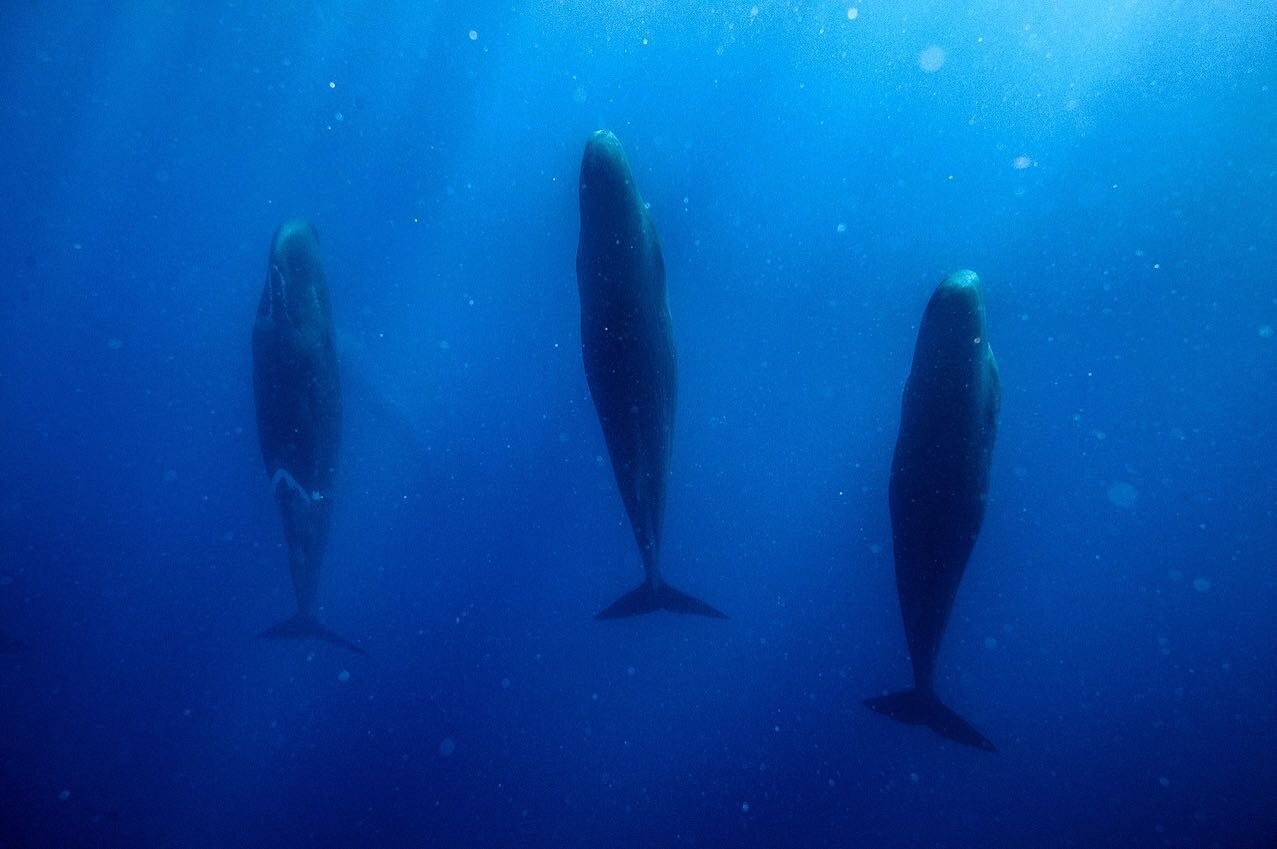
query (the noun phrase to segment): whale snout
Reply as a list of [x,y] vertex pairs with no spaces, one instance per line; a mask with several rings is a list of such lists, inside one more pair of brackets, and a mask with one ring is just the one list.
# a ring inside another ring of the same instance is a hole
[[580,179],[581,196],[583,204],[628,198],[633,192],[633,183],[630,168],[623,149],[615,134],[607,130],[598,130],[592,134],[587,143],[582,159]]
[[979,298],[981,294],[981,281],[977,274],[969,269],[961,269],[952,273],[942,282],[942,286],[954,292],[961,292],[973,294]]
[[980,279],[975,272],[964,269],[950,274],[935,290],[925,311],[919,333],[918,341],[920,348],[935,352],[928,360],[944,352],[964,358],[968,356],[971,348],[987,346],[985,327],[985,307]]
[[965,316],[968,320],[983,324],[984,306],[983,290],[980,279],[974,271],[964,269],[955,272],[946,277],[934,292],[928,309],[929,313],[937,314],[941,313],[949,315],[951,321],[958,322]]
[[276,321],[285,322],[295,328],[308,324],[324,297],[324,278],[316,230],[308,221],[299,218],[290,220],[280,226],[273,239],[268,267],[268,300],[267,311]]
[[593,132],[587,142],[583,159],[583,163],[606,163],[618,160],[624,161],[624,153],[618,138],[611,130],[601,129]]
[[313,225],[305,219],[298,218],[289,220],[280,226],[276,233],[272,246],[272,256],[277,259],[289,259],[293,258],[307,260],[318,255],[318,239],[317,232]]
[[974,271],[962,269],[947,276],[933,293],[933,301],[936,306],[942,306],[954,312],[982,313],[984,308],[983,288],[979,277]]

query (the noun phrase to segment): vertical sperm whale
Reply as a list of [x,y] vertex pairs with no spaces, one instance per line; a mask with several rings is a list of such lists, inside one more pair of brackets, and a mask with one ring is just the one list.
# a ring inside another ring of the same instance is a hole
[[939,701],[932,687],[938,652],[960,582],[983,521],[1001,392],[997,365],[986,335],[984,299],[977,274],[964,269],[947,277],[933,293],[920,324],[912,367],[904,390],[900,428],[891,470],[889,496],[897,587],[914,677],[914,689],[866,700],[868,707],[902,722],[927,725],[942,736],[992,752],[995,746],[964,719]]
[[668,469],[670,463],[677,390],[677,366],[660,243],[619,141],[611,132],[600,130],[592,135],[585,148],[580,171],[580,237],[577,258],[577,275],[581,308],[581,341],[586,378],[606,441],[617,485],[634,533],[646,574],[643,583],[597,615],[601,619],[629,616],[661,609],[721,618],[726,616],[702,601],[665,583],[662,572],[661,547]]
[[319,581],[326,552],[331,516],[331,501],[341,434],[341,393],[335,341],[328,291],[315,231],[306,221],[294,220],[281,225],[272,242],[267,273],[252,334],[253,381],[260,446],[284,528],[291,574],[298,606],[297,614],[261,634],[269,638],[318,638],[362,654],[364,650],[320,624],[315,617]]

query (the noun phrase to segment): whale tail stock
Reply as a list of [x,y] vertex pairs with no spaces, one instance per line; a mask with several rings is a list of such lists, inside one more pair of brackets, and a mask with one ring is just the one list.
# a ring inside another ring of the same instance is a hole
[[361,647],[318,622],[313,616],[302,613],[298,614],[262,632],[259,636],[266,639],[293,639],[316,638],[364,656],[369,657],[368,652]]
[[699,599],[663,583],[658,586],[645,582],[633,590],[625,594],[610,606],[597,614],[595,618],[600,620],[622,618],[651,612],[662,609],[678,613],[700,615],[712,618],[727,619],[727,615]]
[[932,692],[915,688],[865,700],[866,707],[903,723],[927,726],[942,736],[960,743],[989,752],[996,752],[995,746],[961,716],[943,704]]

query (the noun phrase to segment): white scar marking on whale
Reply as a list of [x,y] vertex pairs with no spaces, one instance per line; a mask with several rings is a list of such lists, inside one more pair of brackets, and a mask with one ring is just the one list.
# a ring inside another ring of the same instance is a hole
[[[277,265],[273,264],[270,267],[271,278],[278,281],[278,287],[281,303],[286,303],[287,298],[286,283],[286,278],[282,273]],[[274,297],[269,298],[271,312],[267,313],[273,318]]]
[[323,494],[319,491],[309,492],[285,469],[281,467],[273,475],[271,483],[272,491],[277,491],[279,484],[283,483],[304,500],[317,502],[323,499]]

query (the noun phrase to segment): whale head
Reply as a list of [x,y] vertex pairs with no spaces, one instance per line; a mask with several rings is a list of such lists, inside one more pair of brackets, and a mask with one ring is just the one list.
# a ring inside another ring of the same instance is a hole
[[580,175],[580,207],[583,226],[586,222],[615,220],[616,216],[636,212],[641,209],[641,204],[624,150],[616,136],[609,130],[598,130],[592,134],[586,145],[582,159]]
[[934,368],[953,367],[975,363],[988,349],[985,325],[985,306],[980,280],[975,272],[964,269],[949,275],[934,291],[924,313],[919,330],[914,362],[916,368],[921,364],[927,364]]
[[316,231],[310,223],[301,219],[293,219],[281,225],[273,238],[268,268],[268,298],[263,298],[262,309],[271,317],[297,328],[322,318],[323,306],[326,296],[325,284]]

